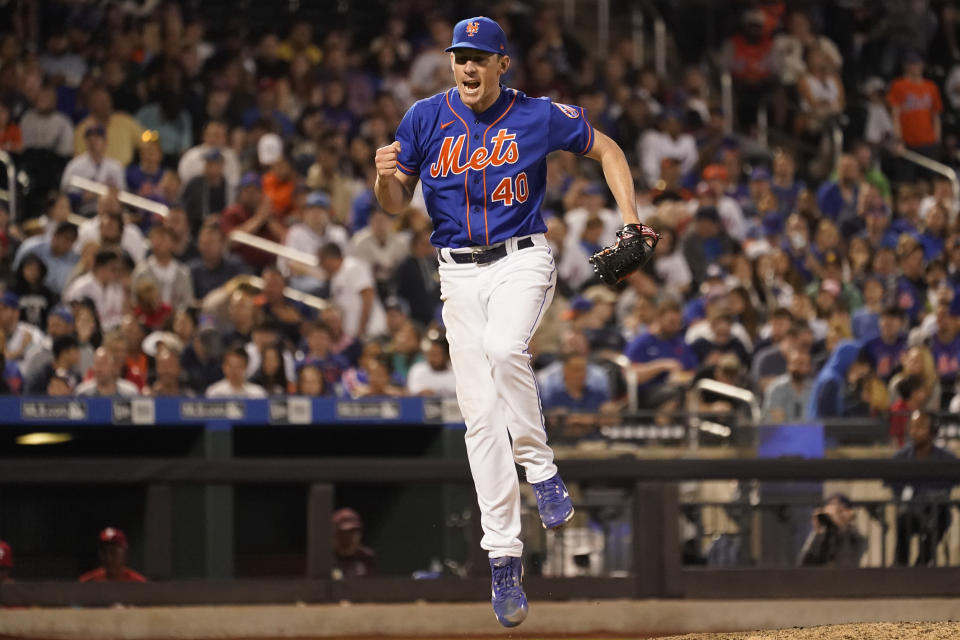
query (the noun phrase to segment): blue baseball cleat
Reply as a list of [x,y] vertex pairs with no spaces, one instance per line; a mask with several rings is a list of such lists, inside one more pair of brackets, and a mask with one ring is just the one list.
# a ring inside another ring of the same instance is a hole
[[532,484],[536,497],[538,508],[544,528],[551,529],[560,527],[570,520],[574,514],[574,508],[568,492],[558,473],[551,478],[542,482]]
[[492,575],[492,605],[498,621],[505,627],[515,627],[524,621],[528,612],[528,603],[521,584],[523,572],[521,558],[505,556],[497,558],[489,558]]

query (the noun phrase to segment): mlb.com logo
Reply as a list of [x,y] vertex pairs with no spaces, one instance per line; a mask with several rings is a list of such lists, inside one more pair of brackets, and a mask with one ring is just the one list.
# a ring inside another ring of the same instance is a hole
[[466,27],[466,31],[467,35],[471,37],[477,35],[479,27],[479,22],[471,22]]

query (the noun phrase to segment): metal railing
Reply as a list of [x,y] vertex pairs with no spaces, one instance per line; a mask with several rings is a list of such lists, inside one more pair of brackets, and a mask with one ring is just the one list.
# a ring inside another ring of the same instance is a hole
[[[469,485],[472,479],[465,459],[332,458],[262,459],[0,459],[0,488],[7,489],[93,485],[146,487],[144,514],[148,577],[170,578],[172,521],[187,516],[174,512],[173,486],[196,485],[216,487],[228,505],[233,485],[307,486],[305,578],[261,581],[164,580],[121,590],[72,584],[17,582],[0,588],[0,605],[101,605],[119,602],[144,605],[200,603],[364,600],[482,600],[489,591],[485,554],[476,544],[467,549],[469,565],[478,569],[476,578],[445,577],[421,581],[399,578],[365,578],[361,580],[331,580],[333,531],[329,525],[337,485]],[[960,575],[958,567],[925,568],[781,569],[685,567],[679,548],[683,537],[678,516],[684,510],[680,487],[704,480],[783,482],[880,479],[886,482],[960,483],[960,466],[951,460],[648,460],[612,459],[600,465],[593,461],[563,461],[562,472],[584,517],[598,521],[601,531],[620,531],[620,553],[611,552],[603,570],[576,572],[577,578],[528,578],[528,593],[537,597],[567,598],[684,597],[699,598],[941,596],[955,591]],[[220,517],[208,545],[232,548],[233,518],[218,502],[209,501]],[[598,550],[586,547],[571,549],[573,566],[592,566],[590,556]],[[559,554],[566,539],[545,548],[545,567],[550,567],[549,554]],[[618,488],[618,495],[590,495],[591,487]],[[567,555],[562,556],[557,573],[566,575]],[[479,517],[468,518],[476,536]],[[569,542],[581,545],[571,534]]]
[[955,201],[960,199],[960,181],[954,169],[947,165],[937,161],[905,147],[901,147],[894,150],[894,154],[905,160],[946,178],[950,181],[952,188]]

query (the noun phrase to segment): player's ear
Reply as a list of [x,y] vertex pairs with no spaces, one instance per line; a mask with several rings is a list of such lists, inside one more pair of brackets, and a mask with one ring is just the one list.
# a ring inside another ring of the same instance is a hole
[[449,54],[450,60],[451,69],[455,72],[455,53],[451,51]]
[[507,55],[500,55],[498,60],[499,66],[499,71],[500,75],[505,74],[509,68],[510,64],[510,57]]

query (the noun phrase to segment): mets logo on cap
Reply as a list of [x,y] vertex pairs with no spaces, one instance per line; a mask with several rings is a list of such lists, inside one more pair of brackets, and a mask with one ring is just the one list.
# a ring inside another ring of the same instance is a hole
[[471,37],[476,35],[479,29],[479,22],[470,22],[466,27],[466,31],[467,35]]

